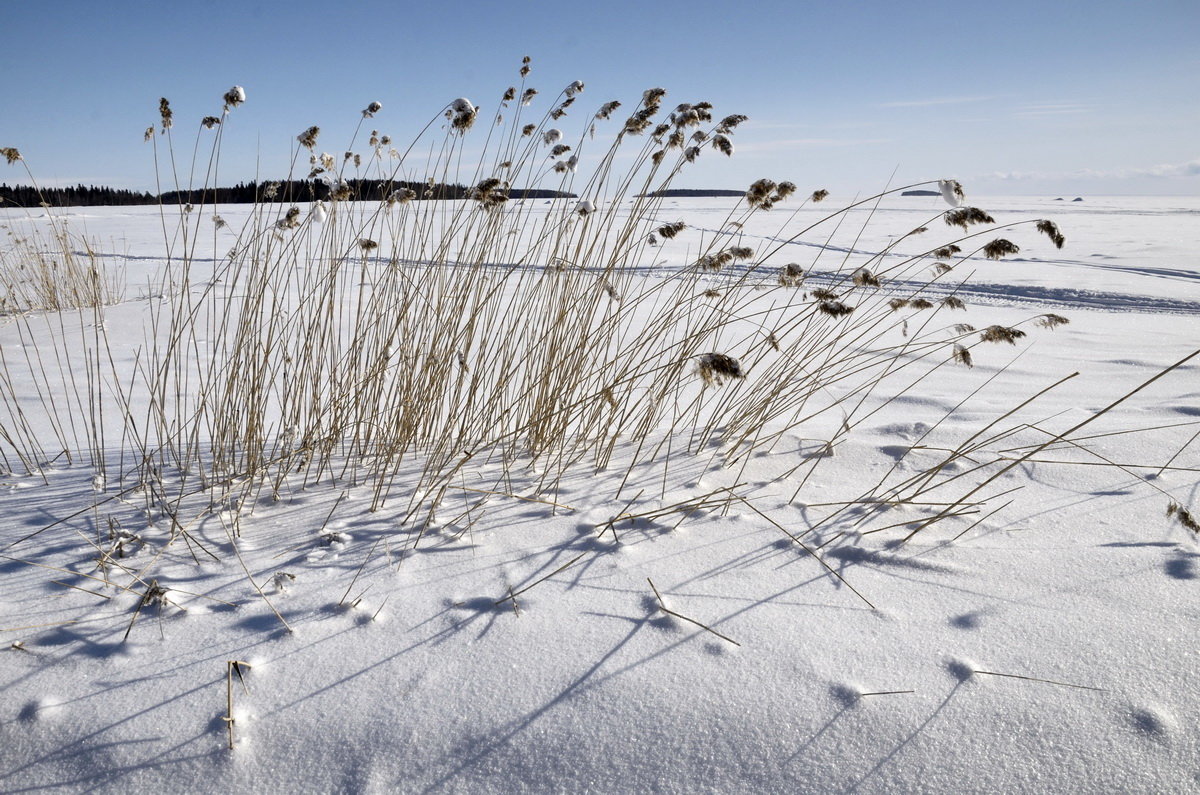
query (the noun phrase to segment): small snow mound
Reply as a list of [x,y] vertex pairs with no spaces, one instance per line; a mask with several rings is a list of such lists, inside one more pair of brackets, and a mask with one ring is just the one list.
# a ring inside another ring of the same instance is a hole
[[851,683],[835,683],[830,688],[830,693],[835,700],[844,708],[850,708],[855,706],[860,702],[863,692],[862,688],[855,684]]
[[945,669],[959,682],[963,683],[973,678],[978,666],[971,660],[964,658],[948,658],[944,664]]
[[1165,711],[1153,706],[1143,706],[1131,710],[1129,716],[1134,728],[1144,735],[1160,740],[1166,739],[1172,729],[1174,721]]

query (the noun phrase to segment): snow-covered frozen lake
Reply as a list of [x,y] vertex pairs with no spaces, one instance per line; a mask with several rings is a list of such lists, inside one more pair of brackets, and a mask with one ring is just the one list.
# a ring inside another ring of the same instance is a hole
[[[404,501],[374,512],[370,487],[343,481],[284,482],[254,504],[165,519],[144,494],[115,485],[132,430],[105,437],[114,462],[105,481],[84,457],[50,459],[30,475],[11,456],[0,482],[0,789],[199,792],[326,791],[1182,792],[1200,790],[1200,688],[1196,676],[1200,612],[1200,537],[1178,517],[1200,514],[1200,355],[1200,298],[1200,198],[1062,196],[975,198],[998,224],[1048,217],[1067,237],[1062,251],[1028,226],[1005,232],[1022,250],[999,261],[972,256],[935,284],[913,270],[878,287],[881,296],[961,297],[965,313],[880,312],[889,330],[869,345],[899,345],[932,327],[960,322],[1027,329],[1014,345],[975,344],[973,368],[949,365],[795,429],[733,461],[723,460],[719,436],[690,456],[691,428],[647,463],[618,464],[638,440],[624,439],[605,471],[581,463],[548,488],[539,466],[488,462],[467,469],[420,533],[404,523]],[[145,348],[161,288],[186,251],[196,281],[224,279],[218,265],[241,231],[257,223],[246,207],[227,206],[194,242],[167,235],[158,208],[69,208],[57,213],[125,283],[123,300],[94,318],[89,312],[0,317],[4,433],[13,435],[16,415],[52,415],[25,386],[77,344],[103,325],[109,345],[100,367],[57,379],[64,395],[150,369]],[[704,278],[713,291],[747,289],[746,316],[787,324],[775,273],[793,260],[807,272],[806,289],[836,288],[864,260],[883,273],[950,237],[940,197],[887,198],[795,239],[828,205],[756,214],[738,230],[737,243],[772,254],[771,267],[746,278],[746,263]],[[631,265],[630,284],[673,278],[728,224],[730,199],[666,199],[656,221],[685,221],[688,230]],[[4,240],[51,228],[42,211],[2,210]],[[415,462],[397,470],[400,484],[422,477]],[[31,418],[32,433],[72,435]],[[361,279],[375,279],[374,258],[362,256]],[[1037,323],[1049,313],[1070,321],[1051,330]],[[528,229],[549,206],[530,202]],[[389,229],[380,223],[376,240],[386,252]]]

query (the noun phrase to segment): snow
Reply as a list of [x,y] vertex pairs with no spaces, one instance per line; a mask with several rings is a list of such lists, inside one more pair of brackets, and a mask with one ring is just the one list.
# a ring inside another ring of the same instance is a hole
[[[79,459],[47,461],[38,476],[15,470],[0,478],[0,684],[0,788],[120,791],[401,791],[1179,792],[1200,790],[1200,685],[1196,682],[1200,542],[1165,513],[1169,502],[1200,509],[1200,357],[1188,361],[1090,423],[1089,418],[1200,348],[1200,200],[1096,196],[1076,205],[1040,198],[969,198],[998,221],[1052,217],[1068,238],[1062,252],[1031,230],[1013,235],[1022,252],[998,262],[975,258],[955,268],[971,281],[922,291],[964,298],[968,312],[943,312],[937,321],[1013,325],[1050,311],[1070,317],[1055,331],[1033,327],[1014,345],[977,345],[974,367],[942,366],[910,391],[873,394],[832,452],[822,444],[845,418],[827,414],[725,468],[716,436],[698,455],[674,454],[633,469],[576,467],[552,491],[541,487],[538,469],[515,464],[502,490],[493,464],[470,470],[414,544],[401,498],[373,513],[369,486],[285,481],[277,501],[264,489],[251,505],[227,504],[193,528],[220,560],[171,538],[171,521]],[[873,272],[947,238],[941,197],[895,199],[849,214],[842,235],[790,239],[777,210],[746,222],[737,244],[803,263],[812,288],[895,243]],[[104,311],[116,369],[134,367],[165,268],[161,222],[156,208],[73,208],[60,214],[126,274],[127,300]],[[1079,373],[990,429],[943,476],[1001,457],[1014,463],[970,509],[902,540],[967,488],[933,489],[916,505],[866,501],[827,522],[832,503],[860,500],[876,483],[914,477],[1035,393]],[[728,200],[666,200],[657,220],[687,222],[689,230],[648,254],[635,279],[668,279],[727,220]],[[18,382],[21,351],[86,329],[92,315],[41,313],[28,321],[32,340],[12,317],[0,318],[0,350]],[[95,565],[108,514],[122,516],[120,564],[165,588],[161,601]],[[196,267],[210,269],[230,241],[199,237]],[[1073,440],[1018,461],[1028,447],[1083,423]],[[16,230],[47,223],[8,209],[0,222]],[[233,230],[253,221],[243,207],[217,209]],[[824,206],[797,212],[787,229],[802,229]],[[884,289],[906,297],[918,284],[885,280]],[[928,315],[898,310],[915,331]],[[232,698],[234,750],[228,749],[228,699]],[[729,285],[729,272],[711,276],[714,289]],[[397,481],[420,477],[414,462]]]

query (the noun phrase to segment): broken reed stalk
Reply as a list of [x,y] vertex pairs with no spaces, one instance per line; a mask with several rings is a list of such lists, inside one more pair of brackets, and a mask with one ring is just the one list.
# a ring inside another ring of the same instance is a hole
[[493,606],[498,606],[509,600],[513,601],[515,606],[516,597],[528,591],[537,585],[562,572],[574,564],[587,555],[586,552],[578,555],[569,561],[553,571],[530,584],[514,592],[510,588],[507,596],[493,602]]
[[227,729],[228,743],[228,748],[231,752],[235,747],[234,729],[235,721],[233,710],[233,678],[235,674],[242,685],[247,695],[249,695],[248,687],[245,682],[243,675],[242,668],[250,669],[251,665],[247,662],[235,660],[227,660],[227,669],[226,676],[227,690],[226,715],[222,717]]
[[686,621],[736,646],[742,646],[738,642],[698,621],[667,608],[658,590],[650,578],[646,578],[658,602],[659,608],[665,613],[676,618]]

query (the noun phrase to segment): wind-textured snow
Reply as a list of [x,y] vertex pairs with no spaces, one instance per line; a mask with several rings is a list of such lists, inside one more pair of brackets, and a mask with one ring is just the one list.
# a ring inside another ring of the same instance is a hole
[[[148,516],[125,565],[152,568],[168,600],[138,607],[141,596],[92,583],[99,515],[92,505],[105,488],[86,467],[50,461],[45,477],[0,477],[0,684],[0,787],[3,791],[330,792],[849,792],[1200,792],[1200,546],[1194,533],[1165,515],[1169,502],[1200,508],[1200,359],[1188,362],[1103,416],[1076,446],[1059,445],[1018,464],[998,482],[1017,490],[899,544],[900,537],[944,506],[863,504],[861,518],[902,529],[869,534],[845,523],[795,539],[827,515],[827,504],[857,499],[890,469],[913,474],[1034,393],[1075,371],[1079,374],[1013,417],[1014,433],[983,445],[979,455],[1011,456],[1098,411],[1200,347],[1200,203],[1193,199],[1089,198],[1083,203],[971,199],[999,218],[1053,217],[1067,237],[1066,249],[1032,246],[1004,262],[973,260],[963,319],[980,329],[1051,311],[1069,316],[1070,325],[975,351],[975,368],[942,368],[913,391],[879,405],[831,456],[806,431],[726,470],[707,454],[636,472],[580,470],[544,502],[533,471],[475,517],[449,504],[416,550],[391,545],[395,519],[353,488],[292,490],[254,507],[241,524],[244,565],[282,615],[274,616],[228,548],[219,563],[176,546],[152,561],[168,530]],[[147,303],[137,291],[162,264],[157,210],[78,208],[63,212],[127,269],[129,300],[106,311],[109,335],[137,340]],[[857,241],[838,250],[747,226],[746,246],[783,244],[818,282],[853,250],[877,251],[945,210],[939,198],[889,200]],[[660,220],[717,229],[726,217],[720,200],[666,201]],[[609,521],[699,499],[699,509],[647,519]],[[703,500],[741,483],[753,491],[748,502]],[[0,350],[31,344],[2,320]],[[235,749],[227,749],[227,699],[232,691]],[[825,457],[801,489],[802,462]],[[24,216],[7,209],[0,222],[17,226]],[[657,278],[672,265],[648,266],[645,278]],[[239,208],[221,207],[234,226]],[[896,253],[924,249],[905,240]]]

